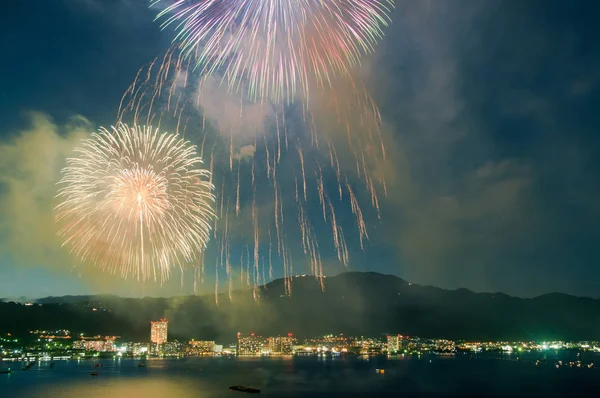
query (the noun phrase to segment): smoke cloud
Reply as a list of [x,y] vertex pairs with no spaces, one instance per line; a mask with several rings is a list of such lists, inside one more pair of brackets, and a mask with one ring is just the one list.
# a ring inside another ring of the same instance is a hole
[[247,145],[253,142],[256,136],[264,130],[264,125],[274,114],[272,107],[268,104],[256,103],[230,91],[218,76],[211,75],[201,80],[197,89],[197,105],[208,119],[213,123],[220,134],[224,137],[233,136],[237,147]]
[[57,126],[48,116],[38,113],[30,113],[31,127],[16,133],[10,141],[0,144],[0,180],[2,187],[0,198],[0,235],[4,236],[1,242],[2,249],[15,263],[34,266],[49,265],[65,267],[69,262],[66,252],[60,249],[61,244],[56,235],[56,228],[53,217],[54,196],[56,195],[56,183],[66,159],[80,140],[89,134],[90,124],[84,117],[73,117],[65,126]]

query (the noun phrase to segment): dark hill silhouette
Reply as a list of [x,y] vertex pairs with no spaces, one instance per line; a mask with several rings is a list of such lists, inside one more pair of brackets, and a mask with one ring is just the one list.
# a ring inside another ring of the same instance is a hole
[[166,316],[169,320],[169,334],[173,337],[232,341],[237,332],[255,332],[266,336],[291,332],[300,336],[340,333],[359,335],[374,335],[386,332],[455,339],[491,340],[518,339],[528,340],[553,339],[578,340],[600,340],[600,300],[559,294],[549,294],[529,299],[518,298],[499,293],[475,293],[467,289],[449,290],[409,283],[395,276],[372,273],[349,272],[325,279],[325,292],[314,277],[297,277],[292,280],[293,294],[287,297],[283,280],[275,280],[259,289],[260,300],[253,300],[251,291],[235,291],[231,300],[226,294],[219,295],[219,306],[215,302],[215,295],[162,298],[123,298],[115,296],[82,296],[48,297],[37,301],[40,306],[25,306],[14,303],[0,303],[0,332],[24,333],[32,329],[64,328],[88,334],[111,333],[130,339],[146,341],[149,337],[149,320]]

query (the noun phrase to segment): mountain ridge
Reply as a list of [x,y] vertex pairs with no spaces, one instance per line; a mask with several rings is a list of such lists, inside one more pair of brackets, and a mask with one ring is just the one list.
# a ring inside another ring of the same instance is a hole
[[[454,289],[443,288],[432,285],[425,285],[409,282],[402,278],[392,274],[387,274],[370,271],[366,272],[354,271],[347,271],[334,276],[325,277],[325,280],[339,277],[343,275],[354,274],[362,275],[371,274],[394,278],[407,284],[413,286],[418,286],[424,288],[430,288],[450,292],[462,292],[485,295],[500,296],[525,300],[531,300],[541,298],[548,296],[560,296],[596,300],[600,300],[600,298],[589,297],[559,292],[550,292],[531,297],[514,296],[500,291],[494,292],[476,292],[468,288],[461,287]],[[47,304],[59,302],[55,300],[61,299],[61,302],[69,301],[73,302],[102,298],[136,298],[140,299],[147,298],[156,298],[154,299],[164,298],[168,299],[180,297],[193,297],[199,295],[190,294],[186,295],[158,296],[126,297],[113,294],[93,294],[89,295],[77,295],[49,296],[38,298],[28,299],[25,301],[36,303]],[[260,286],[260,288],[268,287],[273,284],[278,283],[283,284],[284,278],[279,278]],[[315,275],[298,275],[291,278],[296,278],[303,277],[316,279]],[[0,301],[14,301],[14,299],[8,298],[0,298]],[[23,302],[24,298],[19,298],[19,302]],[[241,290],[242,291],[251,291],[251,289]],[[199,296],[211,295],[207,293]]]
[[227,292],[218,295],[162,297],[126,298],[110,295],[71,296],[38,299],[40,305],[28,306],[11,303],[0,303],[0,332],[26,333],[33,329],[66,329],[87,334],[115,334],[131,340],[147,341],[149,336],[149,321],[164,317],[169,318],[169,334],[174,337],[232,341],[237,332],[270,335],[293,333],[299,336],[310,336],[326,334],[377,335],[384,333],[397,333],[441,338],[483,340],[600,340],[600,300],[561,294],[547,294],[532,298],[520,298],[497,293],[476,293],[466,289],[450,290],[410,283],[396,276],[373,273],[350,272],[324,279],[324,291],[314,276],[300,276],[292,278],[292,294],[287,296],[284,280],[276,280],[256,289],[256,300],[252,290]]

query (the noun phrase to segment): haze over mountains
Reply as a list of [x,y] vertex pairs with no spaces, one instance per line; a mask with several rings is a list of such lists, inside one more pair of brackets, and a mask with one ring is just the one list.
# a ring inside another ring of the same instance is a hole
[[170,338],[216,339],[225,342],[234,341],[236,332],[269,335],[293,333],[300,337],[326,334],[371,335],[391,333],[453,339],[486,340],[587,340],[600,340],[600,300],[559,294],[549,294],[529,299],[518,298],[499,293],[475,293],[466,289],[450,290],[411,284],[395,276],[372,273],[356,273],[352,272],[325,279],[325,291],[313,277],[294,277],[292,296],[286,296],[283,280],[277,280],[259,288],[259,299],[254,300],[251,291],[237,291],[229,298],[227,294],[220,294],[218,306],[214,295],[161,298],[124,298],[113,296],[76,296],[50,297],[37,300],[38,305],[26,306],[10,302],[0,303],[0,332],[25,333],[32,329],[54,329],[63,328],[88,334],[113,334],[129,340],[147,341],[149,337],[149,320],[168,317]]

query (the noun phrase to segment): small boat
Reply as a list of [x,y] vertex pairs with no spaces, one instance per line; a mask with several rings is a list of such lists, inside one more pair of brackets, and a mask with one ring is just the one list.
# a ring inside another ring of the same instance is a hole
[[25,371],[29,370],[32,367],[37,363],[34,361],[32,361],[28,363],[23,369]]
[[9,368],[7,369],[0,370],[0,374],[11,374],[11,369]]
[[253,388],[249,387],[241,386],[230,386],[229,389],[231,391],[236,391],[248,393],[259,393],[262,392],[258,389]]
[[103,365],[99,363],[95,363],[97,364],[94,364],[94,367],[98,368],[103,366]]
[[140,367],[145,367],[146,366],[145,363],[141,363],[136,366]]
[[92,376],[98,376],[98,372],[90,372],[89,375]]

